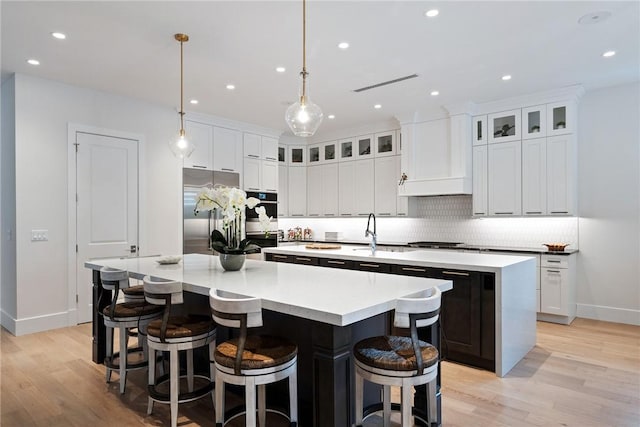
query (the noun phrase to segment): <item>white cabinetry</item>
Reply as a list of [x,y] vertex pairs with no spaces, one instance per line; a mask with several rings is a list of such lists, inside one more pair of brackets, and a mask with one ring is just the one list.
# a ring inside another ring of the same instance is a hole
[[211,125],[189,121],[185,121],[185,130],[188,138],[190,138],[195,148],[190,157],[184,159],[183,166],[186,168],[192,168],[212,170],[213,168],[212,156],[213,134],[213,128]]
[[288,192],[288,167],[278,162],[278,217],[289,217]]
[[541,300],[540,312],[537,317],[541,320],[553,321],[559,323],[570,324],[574,319],[576,315],[576,289],[575,266],[575,254],[565,255],[559,255],[543,254],[541,258],[540,284]]
[[374,135],[374,141],[375,157],[392,156],[396,154],[396,130],[386,132],[378,133]]
[[546,105],[547,117],[547,136],[562,135],[564,134],[575,133],[577,120],[576,113],[576,105],[572,102],[558,102]]
[[528,216],[545,215],[547,211],[547,187],[546,183],[547,177],[546,161],[547,155],[546,150],[547,138],[536,138],[522,141],[522,210],[523,215]]
[[500,143],[512,141],[517,141],[521,139],[521,111],[518,109],[488,115],[489,139],[488,138],[489,143]]
[[370,158],[374,158],[374,135],[363,135],[365,136],[360,136],[355,139],[356,158],[359,159]]
[[292,166],[288,168],[288,187],[289,191],[288,195],[289,209],[289,216],[305,216],[307,213],[307,171],[305,167]]
[[473,147],[473,188],[472,207],[474,216],[486,216],[488,213],[488,158],[488,146],[486,145],[477,145]]
[[242,135],[240,131],[218,127],[213,127],[213,169],[215,170],[240,173],[242,170],[242,143],[241,141]]
[[262,160],[261,165],[261,190],[268,192],[278,192],[278,163],[275,161]]
[[244,189],[252,191],[278,192],[279,187],[278,172],[278,143],[276,139],[264,136],[248,133],[244,133],[243,137],[244,159]]
[[397,213],[397,162],[394,156],[375,158],[375,207],[374,211],[377,216],[395,216]]
[[547,209],[549,215],[570,215],[576,213],[576,174],[577,170],[575,150],[575,136],[570,134],[566,134],[547,138],[547,188]]
[[340,216],[346,217],[355,215],[356,209],[356,173],[355,162],[341,162],[338,166],[338,204]]
[[244,158],[244,189],[248,191],[261,191],[261,160],[253,158]]
[[279,153],[278,140],[270,137],[262,136],[261,140],[262,158],[268,161],[277,161],[279,157]]
[[486,145],[488,141],[487,132],[487,116],[485,115],[473,117],[472,123],[473,143],[474,146],[479,145]]
[[257,158],[257,159],[261,158],[261,136],[259,135],[249,133],[245,133],[243,137],[243,141],[244,157]]
[[289,165],[296,166],[305,166],[307,163],[307,158],[306,154],[307,148],[306,146],[288,146],[288,157]]
[[546,105],[539,105],[522,109],[522,139],[540,138],[545,137],[547,132],[546,119]]
[[508,142],[488,145],[488,207],[489,215],[498,216],[506,216],[521,215],[521,141]]
[[355,201],[356,215],[362,216],[366,216],[370,213],[374,212],[375,186],[374,159],[368,159],[364,160],[357,160],[355,163],[355,188],[356,192],[355,197]]
[[326,217],[334,217],[339,215],[339,187],[338,189],[339,182],[339,178],[338,163],[333,163],[329,164],[321,165],[322,173],[322,201],[323,209],[322,214]]
[[322,203],[322,166],[320,165],[307,166],[307,216],[314,217],[321,216],[323,208]]
[[[396,172],[394,178],[394,184],[396,195],[396,216],[407,216],[409,213],[409,198],[406,196],[400,196],[400,186],[397,184],[400,180],[401,172],[401,155],[394,155]],[[398,149],[400,146],[400,138],[398,138]],[[400,132],[397,133],[400,134]]]

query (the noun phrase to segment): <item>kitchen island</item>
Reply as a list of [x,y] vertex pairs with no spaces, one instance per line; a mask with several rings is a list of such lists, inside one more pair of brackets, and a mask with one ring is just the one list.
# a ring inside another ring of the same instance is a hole
[[[484,305],[484,311],[468,309],[461,304],[455,308],[464,307],[457,313],[447,312],[446,295],[443,295],[443,316],[449,318],[449,324],[459,323],[462,334],[476,326],[475,321],[488,323],[487,318],[491,316],[491,331],[484,330],[485,340],[492,342],[492,348],[482,348],[481,338],[472,335],[461,338],[462,344],[477,348],[477,356],[460,354],[463,362],[495,371],[497,376],[504,377],[536,344],[536,263],[534,258],[522,256],[501,255],[485,253],[457,252],[446,250],[377,251],[372,255],[370,248],[361,246],[343,245],[338,249],[307,249],[305,245],[262,249],[267,260],[342,268],[361,269],[395,274],[397,278],[408,274],[424,277],[445,277],[454,279],[454,294],[463,287],[455,285],[455,280],[467,280],[468,301]],[[467,279],[475,276],[479,278],[475,283]],[[485,295],[490,295],[491,300],[487,301]]]
[[[100,288],[99,269],[104,266],[127,270],[132,278],[140,279],[147,275],[183,282],[186,293],[197,298],[191,300],[191,310],[208,311],[208,296],[211,288],[217,288],[239,297],[261,297],[265,313],[265,329],[289,337],[299,345],[299,400],[301,425],[328,426],[351,426],[353,419],[353,375],[351,350],[354,343],[364,337],[383,333],[387,330],[390,311],[394,309],[396,298],[409,297],[436,286],[443,291],[452,290],[452,281],[411,277],[400,277],[370,272],[338,270],[247,260],[243,269],[235,272],[226,272],[221,268],[217,257],[190,253],[177,265],[158,265],[158,257],[89,260],[84,266],[93,270],[94,294],[94,361],[100,364],[104,356],[104,334],[102,318],[96,314],[110,299]],[[426,413],[426,401],[417,393],[415,407]],[[379,395],[375,388],[369,388],[368,403],[374,403]],[[437,345],[439,340],[438,329],[432,328],[433,342]],[[438,412],[440,421],[440,400],[438,395]]]

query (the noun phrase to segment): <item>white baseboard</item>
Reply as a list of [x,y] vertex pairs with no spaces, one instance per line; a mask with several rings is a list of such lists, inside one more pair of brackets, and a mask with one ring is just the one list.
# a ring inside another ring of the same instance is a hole
[[0,312],[0,324],[6,329],[14,335],[15,335],[16,325],[16,321],[13,317],[8,314],[3,310],[1,311]]
[[627,324],[640,326],[640,310],[625,309],[621,308],[584,304],[577,304],[577,317]]
[[5,326],[5,314],[4,311],[2,320],[3,326],[12,332],[16,336],[45,331],[69,326],[69,312],[63,312],[50,314],[28,318],[18,319],[8,318],[8,321],[13,323],[13,330],[9,329],[9,327]]

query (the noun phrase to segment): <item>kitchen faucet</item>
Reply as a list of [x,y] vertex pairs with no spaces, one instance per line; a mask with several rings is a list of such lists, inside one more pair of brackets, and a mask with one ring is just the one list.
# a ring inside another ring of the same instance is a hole
[[[372,238],[370,245],[371,247],[372,255],[375,255],[377,239],[376,222],[376,218],[374,214],[375,213],[370,213],[368,219],[367,224],[367,228],[365,232],[365,237],[371,236]],[[373,231],[370,230],[370,223],[372,217],[373,219]]]

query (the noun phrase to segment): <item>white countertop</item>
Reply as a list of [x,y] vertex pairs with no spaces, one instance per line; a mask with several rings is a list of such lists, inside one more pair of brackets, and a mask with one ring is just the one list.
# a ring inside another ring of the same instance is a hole
[[217,256],[189,254],[177,265],[160,265],[156,262],[160,257],[120,258],[90,260],[85,263],[85,267],[95,269],[105,266],[127,270],[131,277],[140,279],[147,275],[183,282],[185,290],[207,296],[212,288],[218,288],[236,295],[262,298],[265,309],[339,326],[345,326],[394,309],[396,298],[411,296],[437,285],[443,292],[452,289],[452,282],[447,280],[431,279],[291,264],[266,262],[247,259],[242,270],[235,272],[223,271]]
[[353,245],[342,245],[341,249],[306,249],[305,244],[295,246],[286,246],[274,248],[263,248],[262,252],[286,255],[306,256],[364,261],[430,267],[451,268],[476,271],[496,272],[501,269],[531,259],[531,257],[523,256],[482,253],[458,252],[449,250],[429,249],[420,249],[397,252],[393,251],[377,250],[373,256],[369,247]]

